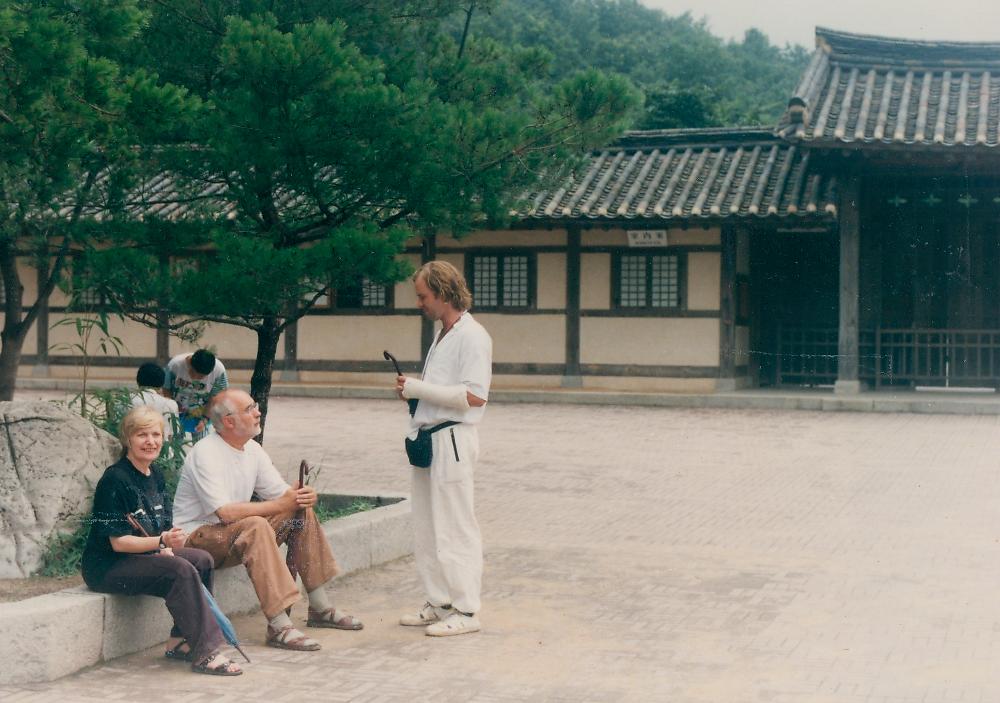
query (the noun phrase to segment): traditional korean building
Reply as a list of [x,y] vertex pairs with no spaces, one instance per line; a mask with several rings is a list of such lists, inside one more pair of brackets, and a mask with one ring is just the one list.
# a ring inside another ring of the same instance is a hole
[[[864,387],[1000,385],[1000,114],[1000,43],[949,43],[900,40],[817,29],[815,52],[779,125],[763,128],[633,132],[595,154],[557,190],[534,193],[511,229],[476,233],[459,241],[440,235],[413,242],[407,254],[413,263],[441,257],[465,270],[473,288],[474,312],[494,335],[496,387],[515,386],[706,392],[756,386],[833,384],[838,391],[855,392]],[[366,286],[336,292],[288,333],[278,364],[285,378],[344,383],[384,382],[383,348],[415,366],[432,333],[415,308],[409,282],[390,288]],[[106,371],[128,376],[139,362],[181,351],[179,344],[142,327],[117,329],[127,344],[127,355],[103,360]],[[68,376],[72,359],[51,350],[60,329],[47,327],[64,312],[56,298],[24,360],[37,372]],[[236,376],[252,367],[255,339],[243,330],[214,326],[201,343],[214,346]]]

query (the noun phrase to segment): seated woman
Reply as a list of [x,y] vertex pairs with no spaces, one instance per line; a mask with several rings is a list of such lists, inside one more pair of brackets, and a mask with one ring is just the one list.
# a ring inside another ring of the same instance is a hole
[[120,434],[125,456],[107,468],[96,488],[91,527],[82,560],[82,572],[85,583],[94,591],[129,595],[144,594],[163,598],[174,621],[167,657],[191,662],[192,670],[198,673],[231,676],[242,674],[240,667],[218,652],[224,640],[201,586],[212,587],[213,559],[206,551],[183,547],[187,534],[172,526],[171,506],[164,490],[164,477],[152,463],[159,456],[163,442],[163,416],[149,405],[131,409],[122,421]]

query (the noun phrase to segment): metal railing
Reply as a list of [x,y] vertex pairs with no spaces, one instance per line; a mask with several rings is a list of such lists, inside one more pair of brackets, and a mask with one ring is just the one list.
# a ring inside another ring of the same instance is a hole
[[[861,331],[859,337],[859,377],[878,388],[885,386],[991,387],[1000,389],[1000,329],[877,328]],[[782,327],[777,330],[775,377],[778,385],[815,385],[832,384],[838,377],[838,329],[832,328]]]
[[1000,329],[881,329],[877,331],[874,355],[878,369],[873,379],[876,387],[901,384],[965,387],[1000,387]]
[[838,328],[785,327],[780,325],[777,332],[777,346],[775,354],[775,374],[778,385],[816,385],[831,384],[836,381],[838,369]]

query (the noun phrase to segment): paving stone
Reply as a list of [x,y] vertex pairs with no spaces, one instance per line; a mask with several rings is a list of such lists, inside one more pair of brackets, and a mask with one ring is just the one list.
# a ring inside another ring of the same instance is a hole
[[[285,652],[263,647],[264,621],[259,614],[234,618],[253,662],[239,679],[200,677],[162,657],[158,647],[47,684],[0,689],[2,701],[129,701],[139,689],[146,701],[288,701],[304,699],[353,702],[662,701],[673,703],[928,703],[1000,700],[1000,519],[1000,416],[825,412],[753,409],[494,404],[482,428],[476,499],[486,547],[482,634],[437,640],[395,624],[400,613],[421,605],[422,598],[409,557],[337,581],[331,589],[337,604],[365,620],[363,632],[310,631],[325,647],[317,653]],[[273,398],[265,445],[289,479],[303,456],[321,465],[320,487],[331,492],[407,493],[410,481],[399,434],[406,420],[402,404],[385,400]]]

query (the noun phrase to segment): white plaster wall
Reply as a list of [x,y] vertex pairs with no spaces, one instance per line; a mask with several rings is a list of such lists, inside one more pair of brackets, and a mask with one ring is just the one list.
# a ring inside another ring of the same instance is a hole
[[538,253],[537,258],[537,297],[536,306],[541,309],[566,309],[566,256],[561,253]]
[[[186,343],[173,337],[170,338],[169,348],[171,357],[181,353],[190,353],[200,348],[211,348],[218,357],[225,365],[227,358],[238,359],[255,359],[257,350],[257,337],[256,333],[246,328],[234,325],[212,324],[207,327],[203,335],[193,344]],[[283,359],[283,339],[279,339],[276,358]]]
[[719,350],[719,320],[714,318],[585,318],[581,319],[581,363],[654,365],[717,366]]
[[688,291],[687,310],[720,310],[721,256],[716,252],[690,252],[687,257],[687,285]]
[[476,248],[529,248],[533,246],[565,246],[567,239],[565,229],[545,230],[532,230],[477,231],[458,239],[443,235],[438,235],[436,242],[437,248],[461,248],[465,249]]
[[[709,246],[721,244],[721,231],[718,227],[707,229],[667,229],[668,246]],[[595,230],[583,229],[581,237],[582,246],[615,246],[628,247],[627,233],[625,229]]]
[[474,315],[490,334],[493,340],[493,363],[565,363],[565,318],[561,315],[508,315],[483,313]]
[[611,255],[604,253],[582,253],[581,258],[581,310],[608,310],[611,306]]
[[383,350],[388,350],[400,360],[415,361],[420,359],[421,318],[416,315],[374,315],[356,316],[337,315],[333,316],[306,316],[299,321],[298,334],[298,359],[303,360],[358,360],[377,361],[383,359]]

